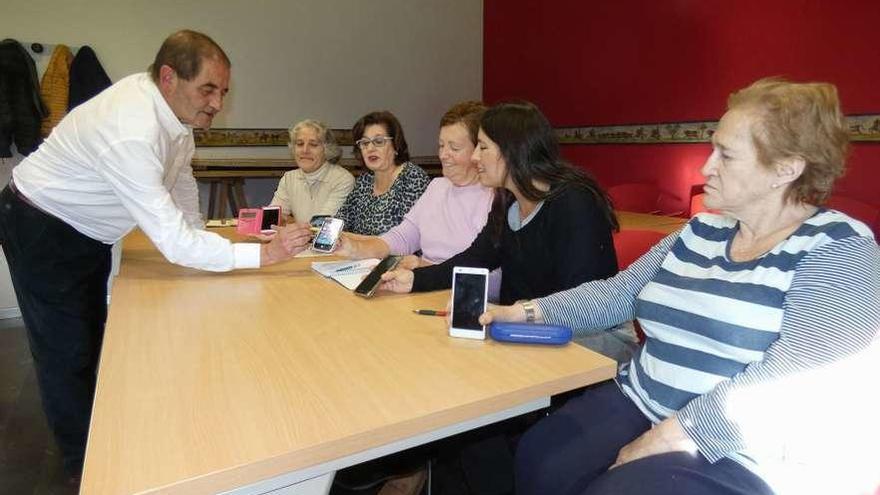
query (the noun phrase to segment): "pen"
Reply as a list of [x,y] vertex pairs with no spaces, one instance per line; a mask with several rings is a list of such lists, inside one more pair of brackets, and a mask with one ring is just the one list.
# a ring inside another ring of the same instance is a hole
[[447,316],[447,311],[442,310],[417,309],[419,310],[413,310],[413,312],[420,315],[435,316]]

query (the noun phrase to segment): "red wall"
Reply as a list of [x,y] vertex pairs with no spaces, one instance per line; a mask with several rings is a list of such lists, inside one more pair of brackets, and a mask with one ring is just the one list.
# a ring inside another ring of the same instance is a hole
[[[556,127],[718,119],[724,111],[727,94],[764,76],[781,75],[797,80],[821,80],[836,83],[846,114],[880,113],[880,0],[747,0],[725,1],[687,0],[563,0],[543,2],[520,0],[484,0],[484,99],[489,102],[520,98],[536,102]],[[591,145],[565,146],[563,150],[568,159],[591,170],[605,186],[628,182],[657,182],[668,192],[667,211],[686,210],[690,185],[702,182],[698,169],[709,153],[709,145]],[[880,144],[854,144],[847,176],[838,183],[839,193],[873,204],[880,204]]]

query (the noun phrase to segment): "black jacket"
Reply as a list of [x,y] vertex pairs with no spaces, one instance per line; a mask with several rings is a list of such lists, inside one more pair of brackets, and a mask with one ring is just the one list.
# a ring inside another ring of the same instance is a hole
[[101,65],[94,51],[88,46],[82,46],[77,52],[71,64],[69,79],[70,80],[69,91],[68,111],[96,95],[111,85],[111,81]]
[[35,64],[33,60],[19,43],[11,38],[0,42],[0,157],[12,157],[11,146],[14,142],[19,153],[25,156],[35,150],[41,142],[40,128],[42,119],[48,114],[39,94],[39,84]]

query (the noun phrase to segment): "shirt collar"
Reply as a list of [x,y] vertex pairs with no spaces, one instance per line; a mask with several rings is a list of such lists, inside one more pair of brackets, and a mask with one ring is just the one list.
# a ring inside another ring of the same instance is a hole
[[186,135],[192,135],[192,127],[188,125],[183,124],[175,114],[148,73],[141,73],[141,82],[156,104],[157,114],[158,120],[162,127],[168,131],[172,138],[176,139]]
[[305,181],[312,183],[317,182],[323,182],[328,172],[331,165],[330,163],[325,161],[323,165],[316,171],[308,173],[299,169],[302,173],[299,175],[299,179]]

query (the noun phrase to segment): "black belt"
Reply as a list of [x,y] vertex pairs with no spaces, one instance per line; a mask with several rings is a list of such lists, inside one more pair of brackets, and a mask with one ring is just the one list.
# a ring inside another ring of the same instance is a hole
[[58,218],[53,215],[34,203],[29,199],[15,186],[14,182],[11,178],[9,184],[8,182],[8,187],[13,194],[20,200],[24,203],[42,213],[54,218]]

